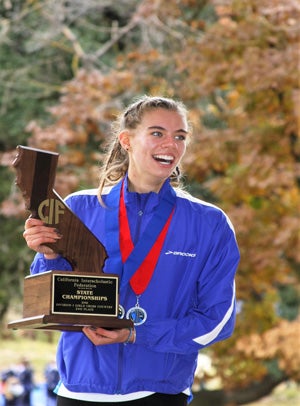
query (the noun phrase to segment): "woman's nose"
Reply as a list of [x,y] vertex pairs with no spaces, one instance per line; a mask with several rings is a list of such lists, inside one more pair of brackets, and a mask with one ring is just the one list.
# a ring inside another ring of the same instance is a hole
[[175,140],[173,136],[171,135],[166,135],[166,136],[163,140],[162,145],[167,147],[171,146],[175,146],[177,145]]

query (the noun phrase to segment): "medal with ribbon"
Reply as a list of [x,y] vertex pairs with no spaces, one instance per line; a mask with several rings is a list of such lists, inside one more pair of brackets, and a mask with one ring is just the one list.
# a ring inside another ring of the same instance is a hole
[[[159,204],[156,208],[153,215],[146,228],[135,245],[132,242],[130,230],[124,198],[124,180],[116,190],[120,188],[119,207],[119,243],[123,268],[123,273],[121,283],[121,289],[129,282],[132,289],[136,295],[137,299],[135,306],[129,309],[126,314],[126,317],[132,320],[135,325],[143,324],[147,318],[147,312],[139,305],[139,298],[149,285],[162,249],[172,217],[174,211],[176,196],[174,191],[171,187],[163,195]],[[125,311],[121,305],[119,314],[125,314]]]
[[151,279],[159,257],[173,214],[175,199],[163,198],[161,203],[157,208],[145,231],[140,238],[135,247],[132,241],[124,198],[124,183],[122,184],[119,209],[119,221],[120,227],[119,240],[122,259],[124,266],[124,275],[122,281],[122,285],[126,284],[130,278],[130,284],[132,289],[136,295],[137,299],[136,305],[127,311],[126,317],[134,322],[135,325],[143,324],[147,318],[146,310],[139,306],[139,299],[141,295],[147,287]]

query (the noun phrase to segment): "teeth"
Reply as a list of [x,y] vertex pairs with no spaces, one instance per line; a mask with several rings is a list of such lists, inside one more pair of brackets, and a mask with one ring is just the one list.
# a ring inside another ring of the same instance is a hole
[[155,159],[161,162],[168,163],[172,163],[174,159],[172,156],[164,155],[155,155],[154,158]]

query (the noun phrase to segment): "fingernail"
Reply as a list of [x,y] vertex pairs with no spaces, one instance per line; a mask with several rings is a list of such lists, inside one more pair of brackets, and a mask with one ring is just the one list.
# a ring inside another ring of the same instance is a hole
[[54,230],[58,237],[62,237],[62,235],[58,229],[56,229]]

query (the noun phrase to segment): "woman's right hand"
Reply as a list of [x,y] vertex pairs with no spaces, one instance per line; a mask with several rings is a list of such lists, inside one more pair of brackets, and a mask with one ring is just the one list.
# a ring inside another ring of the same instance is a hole
[[58,241],[62,236],[56,228],[46,226],[42,220],[29,217],[25,223],[25,231],[23,232],[23,236],[27,243],[28,247],[37,252],[44,254],[46,259],[53,259],[59,255],[50,248],[43,244],[48,243],[54,243]]

